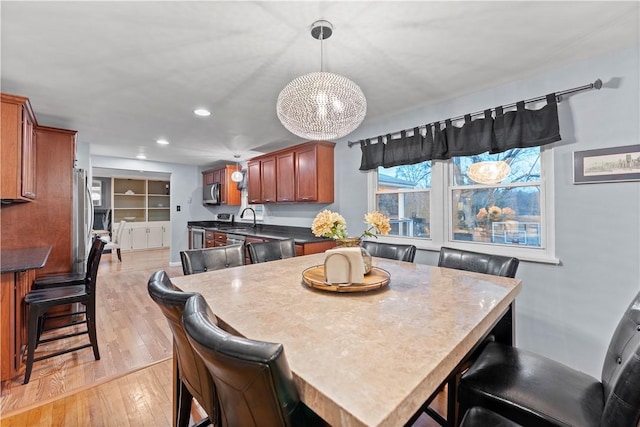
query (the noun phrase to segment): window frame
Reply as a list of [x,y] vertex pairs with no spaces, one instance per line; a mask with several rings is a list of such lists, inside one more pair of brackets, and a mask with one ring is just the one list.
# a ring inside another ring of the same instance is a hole
[[[540,204],[542,236],[542,248],[490,244],[479,242],[456,241],[452,239],[453,219],[453,210],[451,198],[453,183],[453,160],[433,161],[431,169],[430,232],[432,236],[428,239],[403,236],[378,236],[379,241],[388,243],[409,244],[415,245],[418,249],[430,251],[439,251],[442,246],[447,246],[465,250],[508,256],[514,256],[524,261],[554,264],[561,263],[555,254],[554,172],[554,158],[552,149],[542,146],[540,158],[541,177],[540,182]],[[376,196],[378,180],[378,172],[376,168],[367,174],[368,198],[368,211],[376,210]]]

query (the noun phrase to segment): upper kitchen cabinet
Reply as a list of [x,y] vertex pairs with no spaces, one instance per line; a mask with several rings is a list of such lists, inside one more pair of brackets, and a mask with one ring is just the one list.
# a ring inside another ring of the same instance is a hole
[[248,193],[249,203],[280,203],[299,202],[334,203],[334,151],[335,143],[324,141],[311,141],[251,159],[248,163]]
[[2,201],[29,201],[36,198],[36,141],[35,130],[36,120],[30,104],[28,98],[2,93],[1,98],[2,105],[1,112],[1,127],[0,156],[2,160],[0,191]]
[[203,185],[209,185],[217,182],[220,186],[220,205],[237,206],[241,205],[241,195],[236,183],[231,180],[231,174],[237,170],[237,166],[233,165],[228,165],[221,167],[203,171]]

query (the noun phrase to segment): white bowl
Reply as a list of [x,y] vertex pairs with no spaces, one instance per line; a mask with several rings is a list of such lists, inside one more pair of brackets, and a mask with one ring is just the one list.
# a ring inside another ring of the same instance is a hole
[[124,220],[129,221],[133,221],[137,218],[135,217],[131,217],[132,216],[128,217],[124,217]]

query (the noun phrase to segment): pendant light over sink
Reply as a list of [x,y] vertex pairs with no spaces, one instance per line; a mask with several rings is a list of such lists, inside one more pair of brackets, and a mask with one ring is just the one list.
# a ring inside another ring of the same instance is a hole
[[323,40],[332,36],[333,28],[332,24],[324,20],[320,20],[313,23],[311,27],[311,36],[320,41],[321,53],[321,71],[303,75],[293,80],[280,92],[277,102],[277,115],[284,127],[294,134],[303,138],[313,140],[332,140],[340,138],[350,133],[360,125],[366,114],[366,99],[360,87],[352,81],[343,76],[323,71]]
[[241,182],[243,179],[243,175],[240,169],[239,161],[238,160],[240,156],[238,155],[233,155],[236,160],[236,169],[231,175],[231,180],[234,182]]

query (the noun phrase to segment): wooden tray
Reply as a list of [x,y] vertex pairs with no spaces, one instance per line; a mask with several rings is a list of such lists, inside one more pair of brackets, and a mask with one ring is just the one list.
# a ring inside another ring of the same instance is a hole
[[345,285],[325,284],[324,265],[318,265],[305,269],[302,273],[302,281],[309,287],[322,290],[334,292],[362,292],[374,290],[382,288],[388,285],[390,281],[390,275],[387,271],[377,267],[373,267],[370,273],[364,276],[364,283]]

